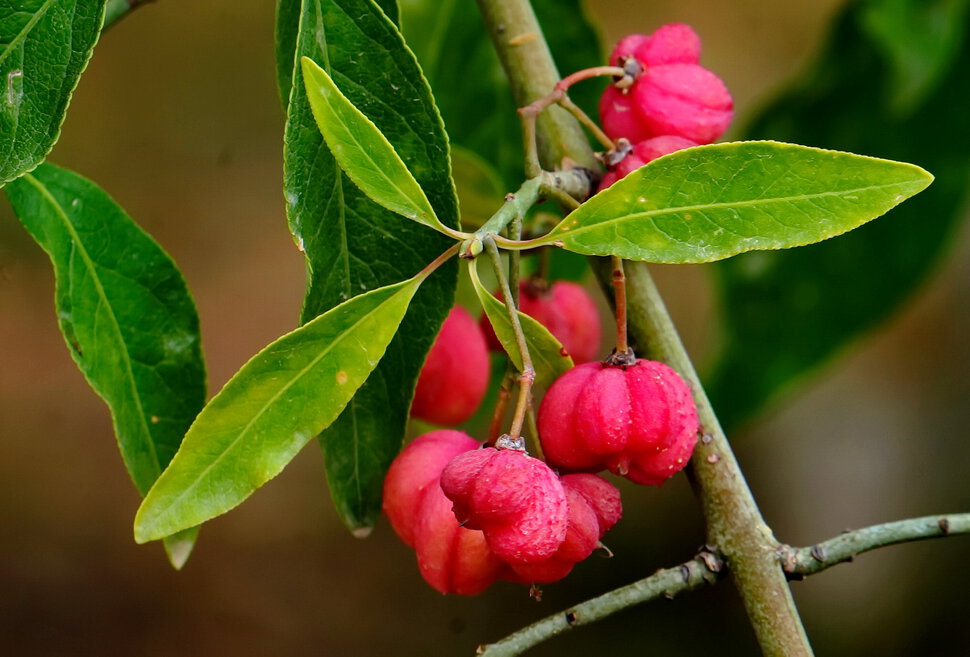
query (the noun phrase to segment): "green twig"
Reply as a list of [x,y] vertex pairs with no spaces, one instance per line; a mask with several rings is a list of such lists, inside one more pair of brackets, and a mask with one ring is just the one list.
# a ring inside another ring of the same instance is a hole
[[663,597],[671,598],[681,592],[693,590],[717,581],[722,572],[722,563],[714,553],[703,552],[692,560],[675,567],[660,570],[648,577],[582,603],[562,612],[547,617],[514,633],[495,643],[478,647],[477,654],[483,657],[511,657],[522,653],[532,647],[557,635],[578,627],[593,623],[628,607]]
[[797,548],[783,545],[778,553],[785,571],[794,579],[814,574],[840,563],[846,562],[863,553],[878,548],[901,543],[958,535],[970,535],[970,513],[939,515],[897,521],[845,532],[840,535],[809,547]]
[[523,424],[530,402],[531,391],[535,378],[535,371],[516,307],[513,301],[508,279],[504,271],[501,256],[492,236],[487,235],[483,240],[485,250],[491,260],[509,316],[511,324],[522,361],[522,371],[519,377],[519,385],[518,396],[509,433],[513,441],[520,438]]
[[[480,647],[478,654],[487,657],[513,657],[544,641],[579,626],[595,622],[627,607],[665,597],[670,598],[715,582],[727,573],[718,556],[703,550],[697,557],[679,566],[661,570],[635,583],[589,600],[568,610],[547,617],[495,643]],[[850,531],[813,546],[798,548],[783,545],[778,555],[790,576],[795,579],[814,574],[843,562],[869,550],[905,542],[970,534],[970,513],[964,514],[930,516],[893,522]]]

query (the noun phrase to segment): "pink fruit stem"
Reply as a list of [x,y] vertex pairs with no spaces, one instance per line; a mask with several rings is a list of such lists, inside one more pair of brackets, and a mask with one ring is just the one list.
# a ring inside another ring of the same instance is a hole
[[616,354],[621,356],[627,354],[629,350],[627,331],[627,315],[626,282],[623,260],[617,256],[611,256],[612,268],[612,281],[614,292],[616,323]]
[[538,116],[552,104],[558,104],[569,112],[609,151],[615,150],[616,146],[612,139],[580,108],[568,97],[567,90],[574,84],[580,81],[600,76],[623,77],[626,73],[623,68],[612,66],[601,66],[584,69],[573,73],[558,81],[550,93],[517,110],[522,120],[526,167],[526,172],[530,177],[538,175],[541,170],[538,153],[536,137],[536,123]]

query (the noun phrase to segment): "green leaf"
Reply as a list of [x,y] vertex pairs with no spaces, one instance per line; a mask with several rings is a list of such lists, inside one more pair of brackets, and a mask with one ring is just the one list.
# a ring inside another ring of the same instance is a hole
[[277,0],[274,28],[276,60],[277,86],[282,107],[286,112],[293,84],[293,74],[295,63],[297,37],[302,6],[302,0]]
[[[170,257],[119,208],[111,198],[91,182],[71,172],[44,163],[34,171],[9,184],[6,190],[17,216],[34,239],[50,256],[56,279],[55,301],[59,324],[74,359],[90,385],[108,404],[124,462],[139,492],[144,495],[174,455],[185,432],[205,402],[205,371],[200,345],[198,317],[183,278]],[[173,562],[179,568],[191,549],[194,532],[168,544]]]
[[[507,79],[482,22],[476,3],[465,0],[402,0],[402,28],[418,59],[434,91],[452,143],[466,148],[494,166],[501,175],[505,191],[516,189],[523,180],[521,125]],[[604,63],[597,35],[587,20],[580,0],[533,0],[532,4],[555,60],[563,74]],[[594,80],[580,84],[570,91],[570,97],[585,110],[595,116],[598,97],[606,83]],[[501,196],[493,201],[495,210],[501,203]]]
[[359,295],[268,345],[240,369],[199,415],[190,428],[177,455],[147,495],[135,518],[135,540],[140,543],[161,538],[203,522],[234,508],[259,487],[277,475],[307,442],[333,422],[382,358],[425,274],[420,274],[412,279]]
[[[278,89],[284,112],[287,108],[293,81],[299,23],[302,6],[302,0],[277,0],[275,27],[276,60]],[[398,23],[399,13],[396,0],[377,0],[377,4],[392,21]]]
[[[452,245],[455,241],[371,202],[339,169],[312,116],[300,70],[296,67],[284,142],[284,187],[291,232],[305,251],[309,282],[301,320],[306,321],[359,293],[405,279]],[[364,0],[316,0],[304,3],[296,54],[318,61],[356,107],[365,113],[388,139],[421,186],[439,219],[447,226],[458,227],[457,201],[450,177],[447,140],[429,90],[414,59],[396,28],[376,6]],[[351,529],[362,534],[379,516],[384,473],[403,443],[415,382],[429,348],[453,302],[458,263],[451,261],[442,266],[420,289],[383,360],[349,405],[321,437],[330,493],[343,520]]]
[[966,32],[966,14],[970,4],[967,0],[870,0],[860,10],[861,26],[869,35],[873,45],[882,50],[892,66],[893,71],[890,103],[893,110],[907,112],[917,105],[933,89],[959,52],[960,44]]
[[[906,116],[881,103],[895,87],[893,66],[862,26],[864,3],[849,7],[838,20],[823,52],[799,83],[765,110],[748,130],[750,137],[786,139],[918,163],[937,174],[933,186],[880,219],[836,240],[789,251],[748,254],[715,265],[720,294],[722,354],[705,383],[722,423],[736,427],[793,389],[794,385],[885,319],[923,285],[951,243],[956,228],[966,215],[970,174],[970,125],[965,118],[970,102],[970,85],[966,85],[966,71],[970,69],[970,41],[965,40],[951,65],[925,97]],[[970,17],[963,15],[963,30],[970,28]]]
[[41,162],[57,140],[72,93],[100,35],[106,0],[0,0],[0,153],[0,185],[16,178]]
[[[536,375],[536,384],[542,386],[548,385],[573,366],[573,361],[559,341],[540,323],[530,316],[518,311],[519,319]],[[477,296],[499,340],[517,369],[521,372],[523,368],[522,356],[518,346],[506,306],[488,291],[482,284],[478,275],[476,261],[472,259],[469,263],[468,271]]]
[[694,147],[654,160],[584,203],[540,241],[544,243],[558,242],[568,250],[587,255],[617,255],[627,259],[663,263],[700,263],[723,259],[746,251],[783,249],[817,242],[856,228],[925,188],[934,178],[916,165],[775,142],[741,142]]
[[393,147],[375,125],[342,94],[328,74],[309,58],[303,57],[302,68],[308,99],[318,126],[340,167],[369,198],[389,210],[447,234],[448,230],[439,221],[422,189]]

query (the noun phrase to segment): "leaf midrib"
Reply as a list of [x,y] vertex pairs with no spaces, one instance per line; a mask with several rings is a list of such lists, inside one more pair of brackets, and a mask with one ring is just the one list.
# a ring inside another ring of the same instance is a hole
[[[93,261],[90,257],[70,219],[60,204],[40,181],[33,174],[26,174],[22,177],[30,184],[35,187],[54,209],[55,213],[61,220],[76,246],[76,252],[80,254],[92,278],[100,301],[107,309],[112,322],[112,327],[118,342],[123,346],[122,353],[132,396],[135,400],[137,413],[143,433],[148,438],[146,442],[155,468],[154,475],[156,479],[161,472],[161,466],[150,429],[145,418],[144,408],[135,381],[131,359],[127,343],[124,339],[117,317],[109,301],[102,285]],[[73,286],[70,275],[68,275],[69,282]]]
[[13,49],[21,44],[25,40],[27,35],[46,13],[50,6],[55,0],[46,0],[44,4],[38,9],[24,27],[11,41],[0,55],[0,63],[1,65]]
[[[548,233],[542,243],[568,238],[606,226],[646,218],[669,214],[675,214],[684,212],[749,207],[783,203],[827,197],[836,197],[873,190],[888,189],[895,187],[910,186],[923,182],[915,179],[910,181],[868,186],[850,189],[792,196],[701,204],[689,206],[671,207],[622,215],[617,217],[567,230],[559,228],[571,220],[568,216],[552,231]],[[574,212],[582,212],[580,208]]]

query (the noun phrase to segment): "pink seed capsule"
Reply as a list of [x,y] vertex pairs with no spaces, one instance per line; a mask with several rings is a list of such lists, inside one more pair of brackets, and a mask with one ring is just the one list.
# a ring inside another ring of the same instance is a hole
[[533,563],[550,558],[565,540],[568,523],[568,509],[565,492],[556,474],[544,463],[519,450],[488,447],[456,456],[445,468],[441,476],[441,487],[447,497],[452,500],[455,516],[465,527],[482,530],[489,546],[498,558],[510,564]]
[[682,24],[664,25],[648,37],[632,35],[620,41],[610,58],[611,64],[622,66],[629,57],[633,57],[642,71],[630,85],[622,90],[613,85],[605,90],[600,103],[600,117],[604,130],[612,139],[625,138],[634,143],[665,135],[679,136],[699,144],[711,143],[725,132],[733,116],[733,101],[722,81],[714,74],[699,65],[700,40],[690,27]]
[[550,464],[564,471],[608,469],[641,484],[659,485],[686,465],[695,444],[699,425],[692,395],[683,380],[669,367],[656,361],[638,359],[634,365],[624,367],[593,363],[578,366],[563,374],[548,390],[539,409],[538,426],[543,449]]

